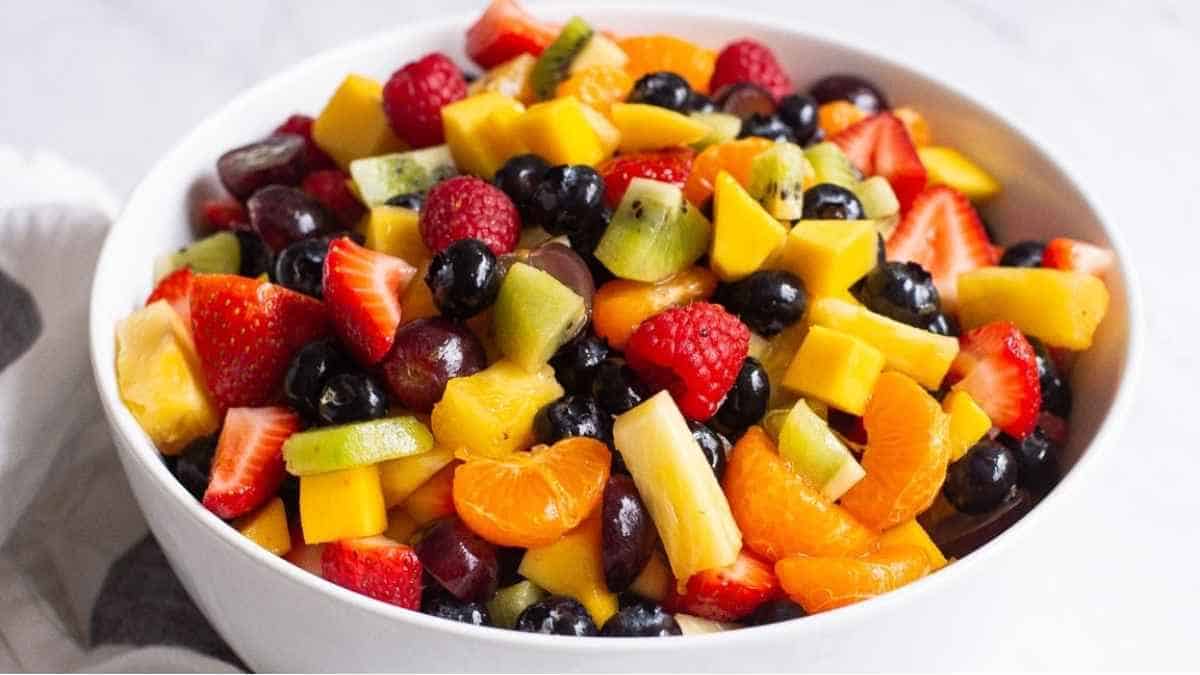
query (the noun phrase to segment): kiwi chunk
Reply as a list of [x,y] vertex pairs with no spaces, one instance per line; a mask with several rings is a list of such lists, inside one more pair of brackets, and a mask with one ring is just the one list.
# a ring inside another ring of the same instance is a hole
[[804,152],[805,156],[811,164],[815,172],[815,179],[814,184],[831,183],[850,190],[854,189],[861,179],[861,175],[838,146],[830,142],[823,142],[807,148]]
[[900,205],[894,191],[885,177],[881,176],[874,176],[861,182],[852,189],[863,207],[866,219],[879,220],[887,219],[897,215],[900,210]]
[[310,430],[292,435],[284,444],[282,451],[288,473],[299,476],[317,474],[373,464],[392,459],[420,454],[432,450],[434,441],[432,434],[424,424],[412,416],[401,416]]
[[492,599],[487,602],[487,608],[494,624],[500,627],[509,629],[513,628],[520,613],[533,604],[545,598],[549,594],[528,580],[524,580],[513,585],[497,590]]
[[644,178],[635,178],[631,182],[611,221],[595,251],[595,255],[615,276],[638,281],[657,282],[678,272],[691,265],[707,250],[713,227],[699,209],[689,204],[677,186]]
[[401,194],[423,193],[442,180],[455,175],[457,171],[449,146],[444,144],[424,149],[383,155],[355,160],[350,163],[349,170],[361,198],[369,208],[384,204],[388,199]]
[[779,143],[757,156],[752,162],[750,183],[748,191],[774,218],[784,221],[799,220],[803,214],[803,193],[805,179],[811,177],[813,170],[800,147],[792,143]]
[[241,251],[238,238],[232,232],[220,232],[188,245],[176,252],[161,257],[154,263],[156,282],[179,268],[188,267],[198,273],[229,274],[238,274],[241,266]]
[[734,115],[723,113],[709,113],[695,112],[690,114],[692,118],[701,122],[710,128],[709,134],[699,141],[691,145],[693,149],[699,152],[712,145],[735,140],[740,132],[742,124],[741,119]]
[[594,34],[593,29],[581,18],[573,17],[565,24],[557,37],[543,52],[534,66],[530,78],[534,94],[541,100],[547,100],[553,97],[558,85],[568,76],[573,60],[584,50]]
[[558,349],[582,329],[588,317],[584,299],[550,274],[525,263],[518,262],[509,267],[493,308],[493,327],[496,345],[503,354],[527,371],[533,372],[544,366]]

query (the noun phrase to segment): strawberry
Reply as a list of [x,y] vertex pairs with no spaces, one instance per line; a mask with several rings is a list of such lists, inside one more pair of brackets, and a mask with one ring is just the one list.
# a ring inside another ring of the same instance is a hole
[[169,274],[160,281],[146,301],[146,306],[158,300],[166,300],[183,320],[185,326],[191,327],[191,314],[190,307],[194,276],[189,267],[183,267]]
[[607,160],[596,169],[605,182],[605,202],[614,210],[620,202],[631,181],[635,178],[646,178],[675,185],[683,188],[689,176],[694,155],[690,149],[625,154]]
[[213,398],[221,411],[238,406],[259,406],[269,404],[278,398],[283,378],[294,354],[307,343],[330,334],[325,308],[320,301],[277,285],[241,276],[203,274],[194,276],[190,307],[191,323],[202,370]]
[[497,256],[513,252],[520,237],[521,222],[516,208],[509,196],[492,184],[472,176],[458,176],[438,183],[430,190],[420,213],[419,229],[423,242],[434,255],[441,252],[458,240],[472,238],[483,241]]
[[210,229],[217,231],[247,229],[249,220],[244,206],[238,201],[231,199],[213,199],[202,202],[201,206],[203,223]]
[[768,47],[754,40],[746,38],[735,41],[725,46],[717,56],[709,87],[709,91],[716,92],[725,86],[741,82],[753,83],[771,93],[776,101],[793,92],[794,87],[789,77],[772,52]]
[[298,114],[292,114],[280,126],[276,128],[275,133],[288,133],[300,136],[305,140],[305,156],[304,161],[305,169],[311,172],[326,169],[336,168],[336,163],[315,142],[312,136],[312,126],[315,120],[308,115]]
[[1055,238],[1048,242],[1043,253],[1042,267],[1083,272],[1097,276],[1101,276],[1114,264],[1115,256],[1111,251],[1091,244],[1067,238]]
[[703,571],[695,574],[688,579],[685,593],[680,594],[673,586],[664,601],[664,607],[671,613],[683,612],[718,622],[731,622],[743,619],[763,603],[780,595],[780,586],[771,565],[743,550],[734,563],[727,567]]
[[1041,403],[1041,394],[1035,349],[1015,325],[1009,322],[993,322],[968,332],[960,338],[960,351],[950,368],[950,377],[956,381],[952,388],[965,390],[984,410],[994,425],[1015,438],[1022,439],[1035,428]]
[[204,506],[219,517],[227,520],[249,513],[275,495],[285,476],[285,466],[282,454],[282,446],[289,437],[300,429],[300,420],[297,414],[284,407],[230,408],[226,415],[212,463],[209,483],[202,500]]
[[346,173],[338,169],[326,169],[309,173],[303,180],[301,186],[302,190],[321,204],[327,211],[335,216],[344,228],[354,228],[365,212],[365,207],[348,185],[350,178]]
[[412,610],[419,610],[422,588],[422,568],[414,549],[383,536],[373,536],[364,538],[339,540],[325,545],[321,558],[322,577],[340,586],[383,602]]
[[398,136],[415,149],[441,144],[444,140],[441,109],[445,105],[467,97],[467,85],[458,67],[445,55],[437,52],[428,54],[419,60],[407,64],[392,74],[383,89],[383,107],[391,126]]
[[944,303],[952,307],[956,297],[957,279],[960,274],[979,268],[996,264],[998,257],[976,212],[967,198],[956,190],[943,186],[933,186],[920,193],[889,238],[886,244],[887,259],[891,260],[916,262],[933,276],[934,282]]
[[907,210],[927,183],[927,174],[903,122],[890,112],[882,112],[866,118],[834,135],[830,140],[841,148],[852,163],[866,176],[881,175],[887,179],[900,203],[902,211]]
[[482,68],[490,69],[525,52],[538,56],[553,41],[557,34],[556,30],[531,16],[513,0],[493,0],[485,12],[468,30],[466,36],[466,51],[468,56]]
[[417,270],[403,260],[362,247],[346,236],[330,242],[323,269],[323,296],[328,307],[335,331],[354,356],[365,365],[371,365],[382,359],[391,348],[401,317],[400,297]]

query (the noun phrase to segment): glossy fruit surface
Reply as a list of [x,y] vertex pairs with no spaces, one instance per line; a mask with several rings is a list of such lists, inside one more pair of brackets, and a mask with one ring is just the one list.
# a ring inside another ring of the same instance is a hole
[[431,189],[421,210],[419,225],[422,239],[428,249],[435,254],[441,252],[460,239],[478,239],[486,243],[495,255],[502,255],[515,249],[520,233],[521,221],[512,200],[497,187],[473,176],[458,176],[441,182]]
[[680,627],[672,615],[664,611],[661,606],[651,602],[641,601],[625,607],[605,623],[600,633],[603,637],[662,637],[682,634]]
[[712,195],[717,175],[723,170],[729,172],[742,186],[749,185],[753,159],[772,146],[772,141],[764,138],[752,137],[709,146],[696,157],[684,189],[685,197],[694,205],[701,206],[707,202]]
[[384,111],[392,128],[400,138],[413,148],[422,148],[440,144],[444,141],[441,107],[467,97],[467,86],[460,71],[448,57],[440,53],[430,53],[415,61],[408,63],[392,74],[384,86],[382,94]]
[[612,440],[611,429],[611,416],[602,410],[591,396],[570,395],[551,403],[540,410],[534,420],[534,433],[539,443],[552,444],[565,438],[580,436],[594,438],[610,445]]
[[726,85],[741,82],[753,83],[767,90],[776,101],[791,93],[794,89],[791,80],[769,47],[753,39],[743,38],[729,43],[722,48],[716,60],[710,84],[710,89],[717,90]]
[[599,288],[593,300],[593,327],[597,335],[616,349],[623,349],[636,328],[645,320],[671,307],[679,306],[709,297],[717,289],[717,279],[709,269],[701,267],[691,267],[663,281],[654,283],[625,280],[614,280],[606,283]]
[[597,635],[598,631],[588,612],[577,600],[561,596],[552,596],[527,607],[518,617],[514,628],[519,631],[545,634],[575,636],[580,637]]
[[361,363],[369,365],[377,363],[389,352],[402,317],[401,295],[416,274],[416,269],[403,260],[361,247],[346,236],[332,241],[326,256],[323,277],[323,297],[336,333],[354,358]]
[[993,424],[1018,439],[1023,438],[1034,430],[1041,405],[1040,383],[1036,352],[1025,336],[1011,323],[1002,321],[990,323],[967,332],[960,338],[961,348],[951,367],[953,387],[965,391],[984,409]]
[[239,199],[245,200],[260,188],[270,185],[297,185],[303,177],[305,154],[305,141],[293,134],[279,134],[260,141],[228,151],[217,160],[217,171],[222,183],[229,192]]
[[769,600],[761,605],[745,619],[745,623],[752,626],[764,625],[801,618],[807,615],[803,607],[788,598],[779,598],[773,600]]
[[483,602],[491,598],[496,591],[498,566],[495,547],[474,533],[458,519],[454,517],[436,521],[419,534],[414,549],[424,568],[443,588],[459,600],[470,602]]
[[657,531],[631,477],[623,475],[611,475],[604,490],[601,508],[601,520],[602,562],[607,588],[613,592],[622,592],[628,589],[650,560],[657,537]]
[[322,294],[323,267],[331,237],[310,237],[291,244],[281,251],[275,262],[274,277],[280,285],[295,291],[320,299]]
[[748,427],[759,422],[767,410],[771,387],[767,374],[761,363],[752,357],[746,357],[732,386],[712,419],[713,425],[735,437]]
[[940,297],[931,275],[915,262],[888,262],[877,267],[866,276],[858,296],[866,307],[876,313],[912,326],[926,328],[941,311]]
[[604,182],[597,170],[585,165],[560,165],[552,167],[545,172],[532,195],[528,205],[530,220],[526,225],[537,225],[554,235],[585,232],[593,228],[601,212],[605,190]]
[[568,393],[575,394],[591,395],[596,373],[599,366],[609,354],[610,350],[606,342],[591,332],[584,332],[558,350],[550,362],[555,371],[555,377]]
[[714,621],[729,622],[742,620],[765,602],[779,594],[779,583],[773,571],[773,565],[743,550],[731,565],[702,571],[688,578],[682,590],[677,588],[670,592],[664,602],[665,607],[674,612],[680,612]]
[[880,89],[868,80],[860,76],[847,74],[838,74],[824,77],[811,86],[810,93],[821,104],[833,101],[848,101],[869,114],[877,113],[890,107],[887,100]]
[[1013,267],[1025,267],[1034,268],[1041,267],[1046,246],[1045,242],[1033,240],[1029,240],[1014,243],[1006,248],[1000,258],[998,264],[1002,266]]
[[494,302],[499,292],[502,276],[497,259],[486,243],[477,239],[459,239],[433,257],[424,280],[431,292],[434,301],[443,315],[453,319],[466,319],[474,316],[488,307]]
[[280,251],[292,243],[314,235],[333,231],[338,228],[338,223],[320,203],[299,189],[281,185],[269,185],[255,192],[246,203],[252,229],[275,251]]
[[474,374],[487,366],[486,353],[478,338],[465,325],[438,317],[414,320],[401,326],[397,332],[392,350],[381,363],[384,380],[390,392],[399,404],[416,412],[429,412],[441,398],[450,379]]
[[636,374],[622,359],[608,358],[598,364],[594,377],[592,390],[594,398],[604,411],[614,415],[624,413],[648,398],[651,392],[647,386],[639,380]]
[[728,463],[728,456],[731,446],[729,440],[723,435],[703,423],[692,420],[687,423],[693,438],[704,454],[706,462],[712,467],[714,474],[719,482],[723,477]]
[[488,626],[493,625],[488,607],[478,602],[465,602],[446,592],[440,592],[440,589],[426,589],[422,596],[421,607],[421,612],[436,617],[477,626]]
[[318,402],[318,417],[324,424],[343,424],[380,418],[387,414],[388,406],[388,396],[382,386],[372,377],[358,373],[343,373],[331,377],[324,386]]
[[755,84],[748,82],[738,82],[723,87],[714,91],[714,104],[721,112],[735,116],[744,122],[755,114],[767,117],[775,113],[776,109],[774,98],[770,92]]
[[813,186],[804,192],[803,218],[821,220],[860,220],[865,218],[863,206],[853,192],[840,186],[829,183],[822,183]]
[[791,128],[798,143],[806,144],[814,137],[818,130],[817,103],[812,97],[802,94],[792,94],[782,98],[777,108],[777,114],[781,120]]
[[943,490],[945,497],[960,512],[976,514],[989,512],[1011,496],[1017,482],[1018,462],[1012,452],[1001,444],[985,439],[969,449],[964,456],[949,466]]
[[858,559],[846,558],[793,558],[781,561],[775,566],[784,590],[810,614],[830,610],[864,600],[896,589],[926,575],[930,570],[931,564],[925,552],[915,547],[904,546],[879,551]]
[[1018,465],[1018,482],[1020,486],[1029,490],[1035,494],[1040,494],[1050,489],[1058,480],[1061,474],[1058,457],[1062,449],[1049,438],[1044,430],[1038,427],[1025,438],[1019,440],[1007,434],[1001,434],[997,440],[1014,452]]
[[784,270],[762,270],[734,283],[720,286],[715,297],[716,301],[738,317],[752,330],[764,337],[772,337],[802,318],[807,308],[808,296],[802,281],[792,273]]
[[351,360],[343,353],[336,340],[324,339],[309,343],[298,351],[292,360],[284,379],[284,394],[287,404],[311,420],[316,418],[321,394],[325,385],[333,376],[350,371],[353,367]]
[[583,299],[585,306],[590,314],[596,289],[592,274],[583,258],[570,247],[557,241],[549,241],[530,251],[524,262],[530,266],[547,273]]
[[678,75],[671,72],[661,71],[645,74],[635,82],[627,100],[631,103],[644,103],[673,110],[677,112],[684,112],[688,110],[692,92],[688,82]]
[[623,100],[627,97],[634,85],[634,81],[623,68],[610,65],[595,65],[579,70],[557,86],[556,97],[574,96],[582,103],[602,113],[607,113],[612,103]]
[[616,208],[634,178],[646,178],[678,186],[682,188],[686,183],[694,156],[691,150],[677,149],[628,154],[623,154],[606,161],[597,168],[605,182],[605,202],[611,208]]
[[496,173],[493,181],[512,201],[517,208],[523,221],[531,221],[529,206],[534,192],[546,171],[550,168],[544,159],[534,154],[522,154],[510,158]]
[[716,56],[713,51],[679,38],[668,35],[657,34],[624,38],[618,41],[618,45],[630,57],[624,68],[635,80],[652,72],[671,72],[682,76],[695,92],[708,93]]

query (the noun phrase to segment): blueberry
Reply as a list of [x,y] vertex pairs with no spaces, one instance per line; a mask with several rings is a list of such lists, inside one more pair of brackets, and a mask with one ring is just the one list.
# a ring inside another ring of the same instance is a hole
[[1026,336],[1035,350],[1041,393],[1041,409],[1066,420],[1069,416],[1073,400],[1073,393],[1068,381],[1061,376],[1055,362],[1042,342],[1034,337]]
[[591,394],[596,371],[600,363],[609,355],[610,351],[606,341],[590,332],[585,332],[560,348],[550,360],[550,365],[554,368],[556,378],[568,393],[579,394]]
[[793,130],[793,134],[799,143],[807,143],[818,130],[817,103],[811,96],[800,94],[792,94],[783,98],[778,104],[777,113],[778,117]]
[[433,257],[425,277],[425,282],[430,290],[435,303],[444,316],[455,319],[464,319],[474,316],[494,303],[499,291],[502,279],[496,256],[483,241],[475,239],[461,239]]
[[1036,268],[1042,266],[1043,258],[1046,245],[1043,241],[1027,240],[1013,244],[1006,248],[999,261],[999,266]]
[[610,416],[601,410],[595,399],[589,396],[569,395],[544,406],[536,415],[534,421],[534,431],[538,442],[551,444],[565,438],[581,436],[594,438],[611,445],[612,441],[612,421]]
[[294,521],[298,519],[300,515],[299,504],[299,489],[300,482],[298,477],[287,473],[277,492],[277,495],[283,503],[286,516],[289,520]]
[[189,493],[193,495],[197,500],[201,500],[208,486],[212,461],[218,442],[218,436],[214,434],[194,440],[185,447],[174,464],[173,471],[177,479]]
[[404,208],[419,212],[423,206],[424,200],[424,196],[419,193],[401,193],[393,196],[387,199],[385,205]]
[[433,616],[453,621],[479,626],[488,626],[492,625],[491,617],[486,606],[478,602],[468,602],[460,600],[452,595],[438,588],[434,588],[423,593],[421,604],[421,612]]
[[524,222],[529,223],[529,206],[536,188],[549,167],[546,161],[536,154],[521,154],[510,159],[495,173],[494,184],[509,197],[517,208]]
[[275,262],[274,280],[281,285],[292,290],[320,299],[322,295],[323,269],[325,260],[332,237],[324,236],[304,239],[289,245],[281,251]]
[[939,295],[930,274],[915,262],[887,262],[868,273],[859,291],[859,298],[869,310],[915,327],[926,328],[941,312]]
[[335,375],[350,371],[352,367],[351,361],[343,353],[335,340],[329,339],[322,339],[310,343],[301,348],[293,358],[284,379],[284,393],[286,401],[291,407],[310,419],[316,419],[318,415],[319,400],[323,389],[328,380]]
[[699,446],[705,457],[706,461],[713,470],[718,480],[722,479],[727,463],[727,456],[730,450],[731,444],[727,438],[701,422],[689,420],[688,425],[693,438]]
[[273,254],[262,238],[258,234],[247,231],[236,231],[235,234],[239,241],[240,254],[241,260],[238,275],[254,278],[266,274],[271,275],[274,271]]
[[769,600],[758,607],[745,620],[745,624],[753,626],[770,624],[804,617],[808,614],[800,605],[786,598]]
[[835,184],[827,183],[821,183],[810,188],[804,192],[802,218],[807,219],[836,220],[861,220],[865,218],[865,212],[861,203],[853,192]]
[[741,432],[761,419],[766,412],[770,394],[770,385],[766,371],[759,361],[748,356],[744,361],[733,385],[712,420],[714,427],[733,436],[740,436]]
[[602,177],[592,168],[585,165],[560,165],[549,168],[533,192],[528,208],[529,214],[527,225],[538,225],[553,235],[592,235],[603,223],[603,202],[605,186]]
[[1018,484],[1036,494],[1047,491],[1057,483],[1060,475],[1058,456],[1061,450],[1058,445],[1049,439],[1040,426],[1023,439],[1019,440],[1003,432],[996,439],[1014,453],[1018,464]]
[[983,440],[970,448],[963,457],[949,465],[943,487],[943,494],[956,509],[964,513],[979,514],[989,511],[1011,496],[1016,487],[1018,472],[1018,462],[1011,450],[1000,444],[990,440]]
[[680,627],[671,614],[666,613],[660,605],[650,602],[638,602],[622,609],[605,623],[600,635],[607,637],[663,637],[682,634]]
[[743,123],[738,138],[759,137],[777,141],[795,142],[796,138],[792,129],[776,115],[764,115],[760,113],[752,113]]
[[957,321],[952,317],[946,314],[939,312],[928,321],[922,328],[936,334],[945,336],[958,337],[961,332]]
[[843,100],[851,102],[857,107],[869,114],[877,113],[890,107],[882,92],[872,83],[865,79],[854,75],[842,74],[836,74],[819,79],[810,89],[810,93],[819,104],[824,104],[832,101]]
[[636,81],[627,100],[632,103],[642,103],[665,108],[678,112],[687,112],[693,91],[685,79],[672,72],[654,72],[643,76]]
[[693,91],[690,96],[687,107],[690,112],[709,113],[716,111],[716,106],[714,102],[709,96]]
[[544,634],[575,636],[596,636],[598,631],[588,612],[577,600],[561,596],[551,596],[529,606],[517,617],[515,629],[519,631]]
[[634,373],[622,359],[610,358],[606,359],[597,367],[593,383],[593,396],[601,408],[611,414],[617,415],[625,412],[642,402],[650,393],[639,381]]
[[387,414],[388,400],[385,389],[372,378],[361,373],[343,373],[334,376],[327,381],[319,398],[318,415],[321,423],[335,425],[380,418]]
[[792,273],[781,270],[762,270],[754,273],[742,280],[720,286],[715,299],[730,312],[736,315],[750,328],[764,337],[773,336],[802,318],[807,308],[807,294],[802,281]]

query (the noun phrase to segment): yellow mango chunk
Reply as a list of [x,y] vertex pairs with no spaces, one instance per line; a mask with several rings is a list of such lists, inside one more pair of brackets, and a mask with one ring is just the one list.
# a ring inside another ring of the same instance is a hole
[[378,464],[385,505],[391,508],[402,503],[414,492],[453,460],[453,453],[450,449],[435,447],[432,451],[386,461]]
[[431,261],[430,257],[426,258],[418,265],[418,271],[414,279],[418,281],[409,284],[401,296],[401,325],[418,319],[431,317],[439,315],[439,311],[433,299],[431,291],[427,284],[423,282]]
[[530,549],[524,555],[518,571],[521,575],[551,593],[575,598],[587,609],[597,627],[601,627],[618,609],[617,596],[609,591],[606,584],[602,564],[600,518],[595,514],[552,544]]
[[500,163],[496,165],[496,171],[509,159],[515,156],[528,153],[529,149],[521,138],[518,132],[518,125],[524,111],[523,105],[520,109],[509,107],[502,107],[492,112],[484,124],[483,133],[493,147],[497,158],[501,158]]
[[487,178],[491,177],[508,157],[503,155],[504,151],[486,131],[494,114],[504,110],[514,116],[519,116],[524,110],[524,106],[516,100],[495,92],[485,92],[452,103],[442,108],[442,120],[445,139],[457,166],[464,172]]
[[116,330],[116,371],[118,388],[122,399],[141,427],[160,451],[167,455],[177,454],[191,441],[216,431],[220,422],[217,412],[209,398],[189,329],[179,316],[165,300],[160,300],[138,310],[119,323]]
[[662,603],[670,590],[673,579],[670,571],[660,552],[655,550],[649,561],[630,586],[629,590],[635,594]]
[[718,277],[727,282],[742,279],[757,271],[783,244],[788,234],[787,228],[767,212],[738,182],[731,174],[722,170],[717,176],[714,187],[714,232],[710,252],[711,267]]
[[977,202],[991,198],[1000,192],[1001,186],[998,181],[955,149],[941,146],[928,146],[918,148],[918,155],[927,172],[929,185],[945,185],[960,191],[972,201]]
[[802,279],[810,295],[823,297],[842,293],[876,266],[878,253],[878,235],[873,221],[815,220],[800,220],[791,230],[777,259],[771,263],[771,267],[788,270]]
[[959,317],[965,329],[972,329],[993,321],[1005,320],[1014,323],[1023,332],[1038,338],[1048,345],[1080,351],[1090,348],[1094,333],[1106,314],[1110,297],[1104,282],[1093,275],[1081,272],[1036,268],[990,267],[967,272],[959,277],[958,300]]
[[419,228],[419,214],[415,211],[401,207],[383,205],[371,208],[364,218],[361,228],[365,236],[365,244],[367,248],[398,258],[415,265],[431,256],[422,239]]
[[579,164],[596,165],[607,156],[604,147],[589,121],[581,103],[576,98],[568,96],[536,104],[530,107],[516,124],[519,137],[532,152],[541,156],[551,165],[566,164]]
[[542,407],[562,396],[564,391],[555,378],[553,369],[547,364],[532,372],[508,360],[500,360],[484,370],[469,376],[455,378],[449,381],[442,399],[433,407],[431,423],[435,438],[441,446],[455,451],[463,449],[493,457],[499,457],[533,444],[533,419]]
[[387,527],[387,515],[380,483],[380,472],[375,464],[300,477],[300,518],[306,544],[316,544],[347,538],[357,538],[381,534]]
[[944,567],[947,563],[947,559],[927,533],[916,520],[910,520],[893,527],[883,532],[878,540],[878,548],[882,550],[904,546],[910,546],[918,548],[925,552],[931,563],[931,572]]
[[866,342],[851,335],[820,326],[812,325],[784,377],[783,386],[805,396],[811,396],[834,407],[856,415],[862,414],[885,364],[884,355]]
[[286,555],[291,550],[291,539],[284,505],[280,497],[275,497],[256,511],[236,520],[234,526],[242,535],[274,554],[281,556]]
[[350,162],[356,159],[405,150],[406,145],[393,132],[382,105],[382,86],[379,82],[361,75],[351,74],[346,77],[313,123],[312,134],[314,142],[337,162],[343,169],[347,169]]
[[959,350],[957,338],[939,335],[907,325],[875,313],[860,305],[833,298],[818,298],[810,307],[807,318],[810,322],[847,333],[858,337],[882,352],[888,368],[910,376],[927,389],[937,390]]
[[987,414],[966,391],[956,389],[949,393],[943,402],[943,410],[950,416],[949,438],[951,462],[958,460],[991,429],[992,424]]
[[627,153],[677,146],[688,146],[701,140],[709,134],[710,128],[701,121],[665,108],[642,103],[614,103],[610,109],[610,118],[620,133],[619,151]]

